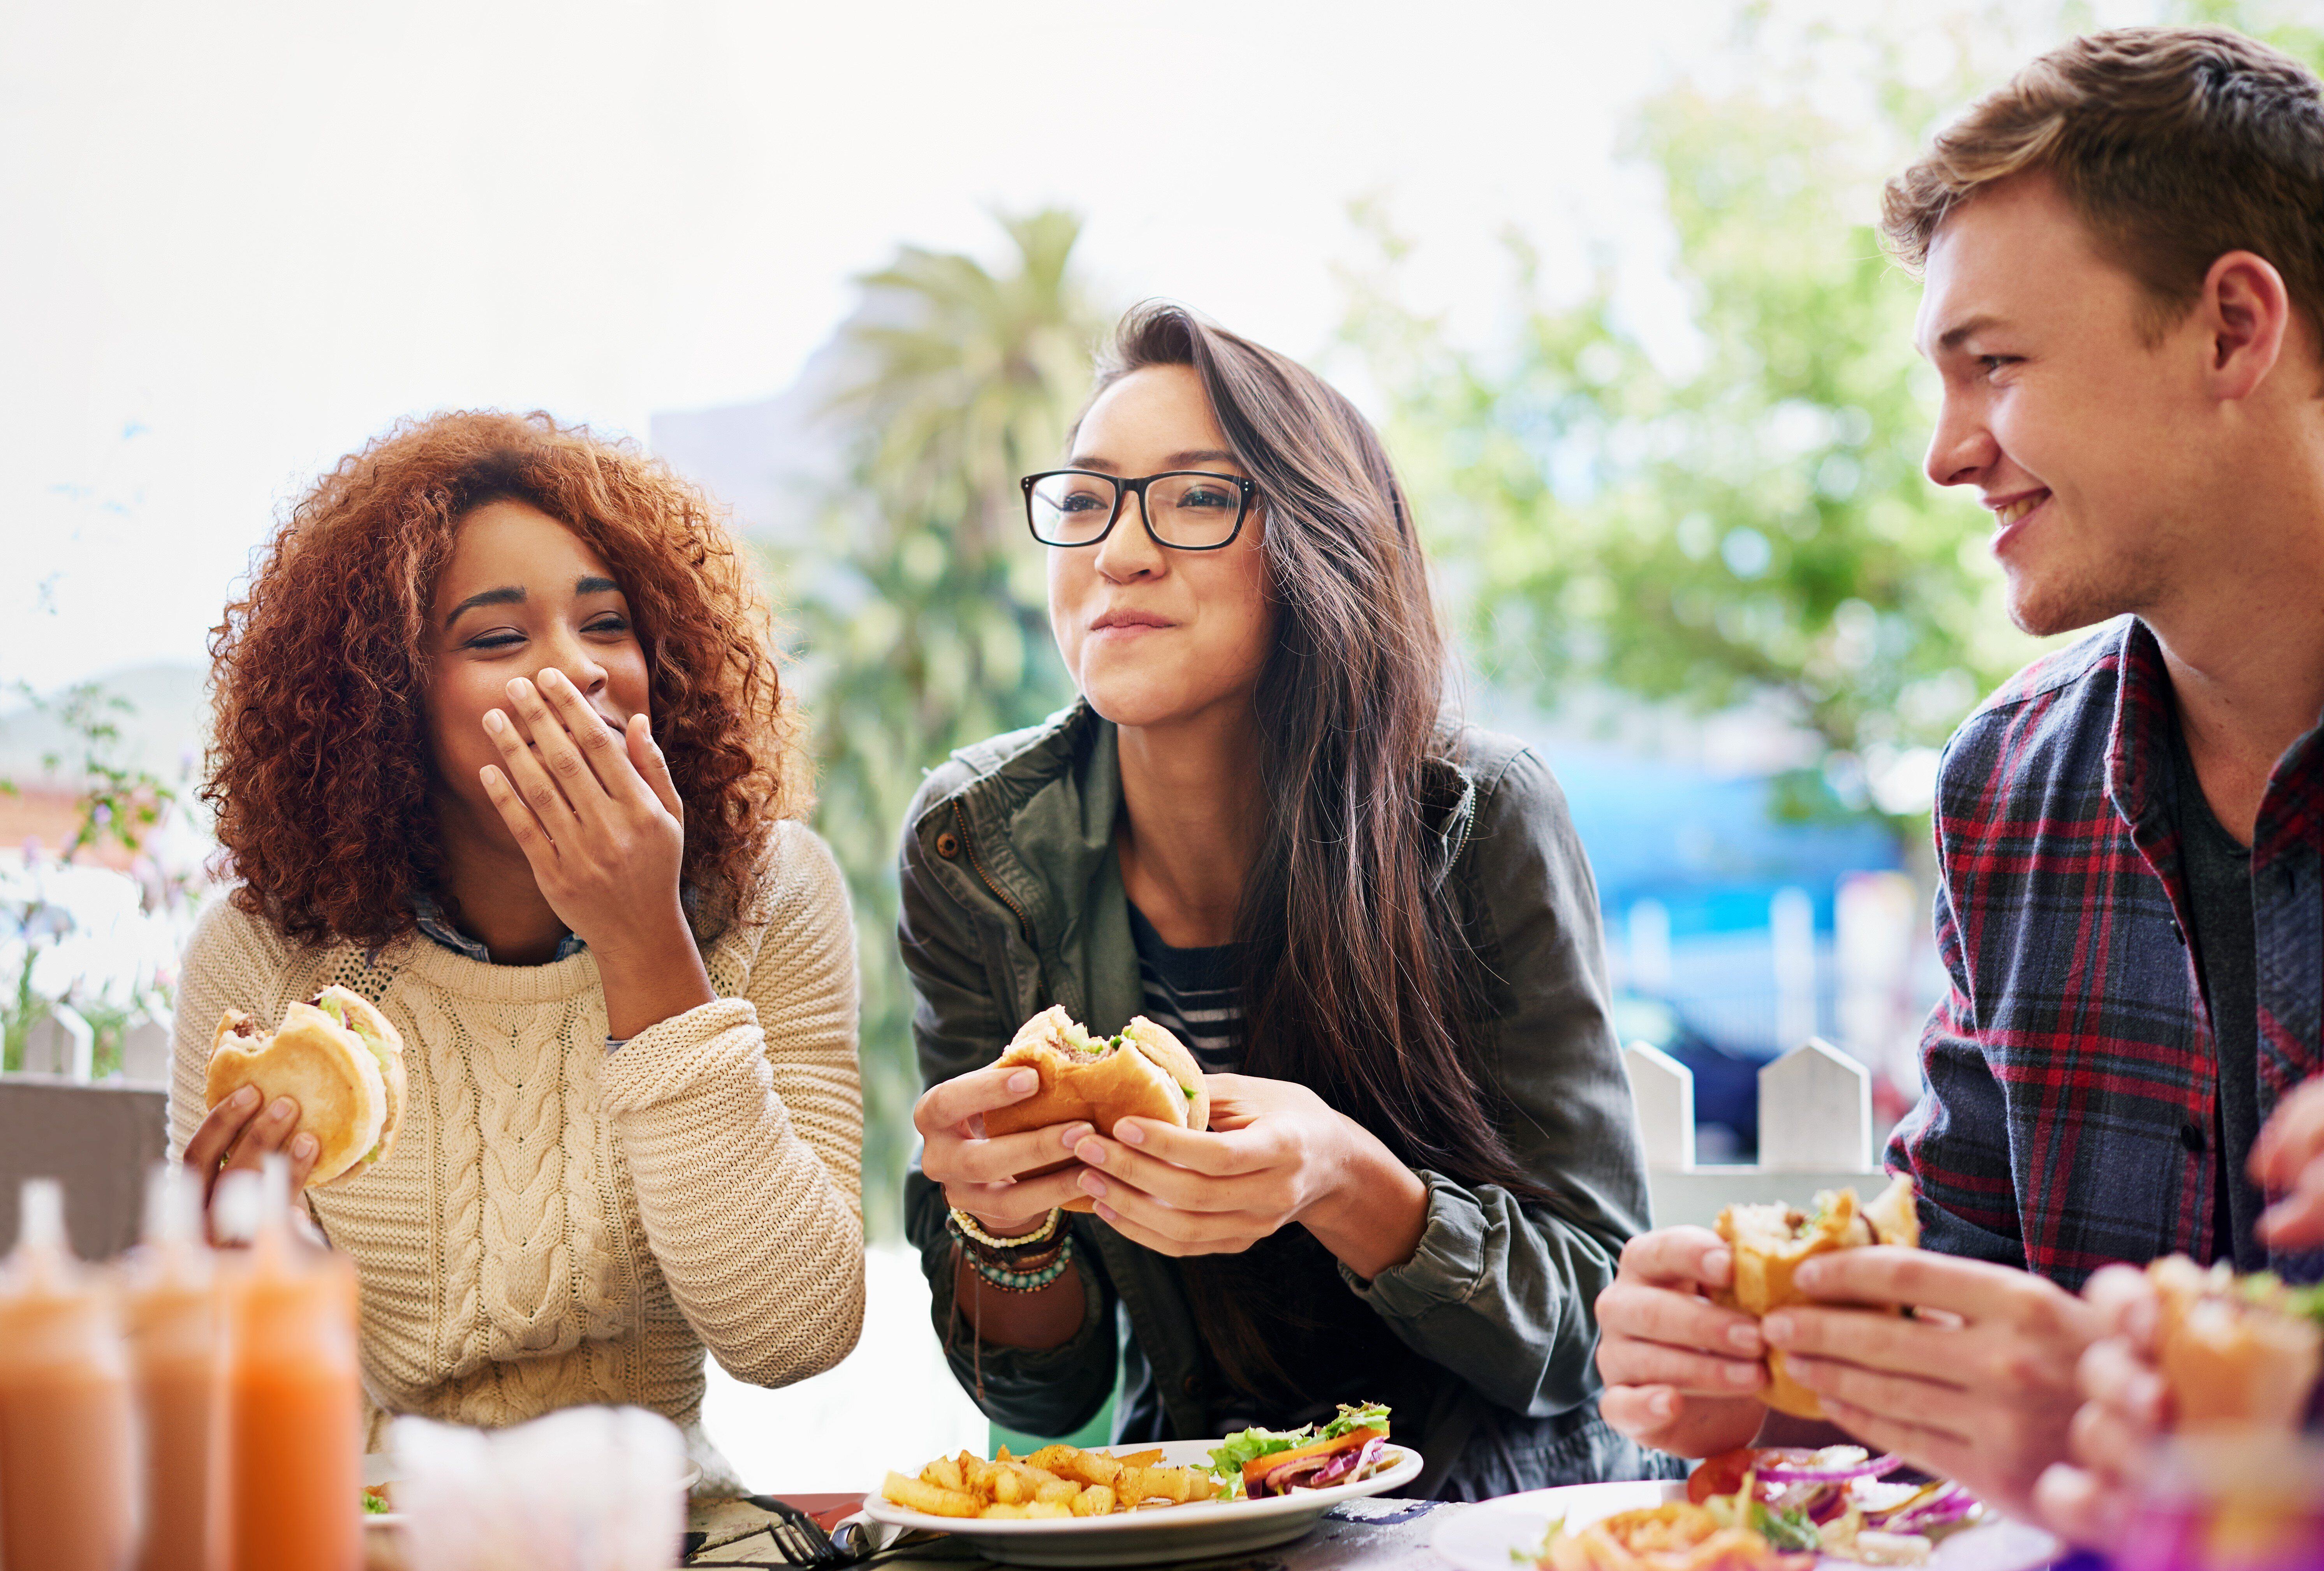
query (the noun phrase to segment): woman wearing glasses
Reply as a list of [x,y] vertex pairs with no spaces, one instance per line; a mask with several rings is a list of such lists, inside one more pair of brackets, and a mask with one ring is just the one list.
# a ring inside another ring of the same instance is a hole
[[[923,1153],[907,1203],[956,1374],[998,1422],[1038,1434],[1067,1434],[1092,1419],[1121,1379],[1116,1438],[1139,1442],[1292,1426],[1365,1400],[1392,1404],[1396,1436],[1428,1458],[1415,1491],[1455,1499],[1642,1472],[1652,1465],[1596,1418],[1592,1302],[1647,1210],[1641,1162],[1609,1017],[1592,879],[1549,770],[1521,745],[1443,719],[1445,657],[1410,516],[1378,436],[1346,400],[1301,366],[1169,306],[1130,314],[1061,469],[1024,482],[1030,529],[1047,551],[1052,629],[1082,700],[1044,725],[966,749],[929,777],[905,825],[900,943],[917,989]],[[982,1138],[982,1114],[1029,1094],[1032,1073],[992,1065],[1022,1020],[1056,1003],[1102,1034],[1143,1013],[1176,1031],[1209,1074],[1209,1133],[1132,1119]],[[1094,1199],[1094,1217],[1059,1217],[1074,1196]]]

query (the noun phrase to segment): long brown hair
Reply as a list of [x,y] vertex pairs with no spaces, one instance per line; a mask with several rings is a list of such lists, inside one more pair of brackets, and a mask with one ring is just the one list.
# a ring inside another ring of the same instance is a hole
[[[1267,822],[1238,917],[1247,1073],[1301,1082],[1376,1135],[1409,1165],[1533,1196],[1540,1192],[1495,1127],[1495,1096],[1481,1070],[1477,1036],[1482,977],[1447,875],[1441,833],[1449,772],[1429,767],[1456,738],[1440,731],[1447,666],[1424,556],[1404,493],[1377,432],[1348,400],[1304,366],[1167,303],[1148,303],[1123,318],[1097,389],[1148,366],[1185,365],[1199,375],[1220,427],[1261,498],[1270,591],[1277,606],[1275,642],[1256,692]],[[1275,1365],[1259,1337],[1214,1334],[1213,1345],[1230,1377],[1248,1388]],[[1219,1291],[1220,1267],[1202,1262],[1188,1275],[1205,1318],[1244,1319],[1250,1294]]]
[[707,938],[740,914],[773,822],[809,806],[809,781],[770,646],[768,610],[749,565],[707,496],[649,455],[548,418],[485,411],[446,414],[403,424],[343,461],[293,508],[212,637],[216,737],[200,796],[217,812],[217,832],[241,882],[234,902],[302,945],[340,940],[376,947],[413,930],[415,894],[439,887],[445,872],[431,795],[435,779],[423,715],[428,600],[465,515],[491,500],[519,499],[563,523],[604,556],[628,596],[648,655],[654,730],[687,811],[682,877],[694,896],[696,935]]

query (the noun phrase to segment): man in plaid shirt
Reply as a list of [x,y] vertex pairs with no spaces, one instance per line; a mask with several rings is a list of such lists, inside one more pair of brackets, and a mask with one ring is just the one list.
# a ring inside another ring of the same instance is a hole
[[2077,1291],[2098,1267],[2177,1251],[2310,1281],[2324,1272],[2311,1211],[2324,1162],[2292,1173],[2282,1120],[2256,1171],[2249,1159],[2261,1128],[2324,1055],[2324,85],[2291,60],[2223,29],[2133,29],[2072,41],[1964,114],[1887,192],[1884,230],[1925,280],[1917,337],[1944,386],[1926,470],[1936,484],[1974,486],[1992,513],[2014,620],[2033,633],[2099,630],[2021,673],[1966,721],[1947,749],[1939,786],[1937,937],[1952,984],[1923,1037],[1927,1092],[1889,1146],[1888,1165],[1918,1181],[1925,1250],[1848,1250],[1804,1264],[1795,1284],[1830,1305],[1904,1305],[1910,1320],[1839,1307],[1780,1309],[1759,1323],[1706,1301],[1731,1273],[1729,1252],[1706,1229],[1668,1228],[1634,1238],[1600,1307],[1605,1417],[1642,1442],[1688,1455],[1811,1437],[1763,1432],[1761,1354],[1774,1346],[1847,1434],[1957,1479],[2003,1509],[2036,1517],[2035,1480],[2067,1454],[2078,1361],[2101,1328]]

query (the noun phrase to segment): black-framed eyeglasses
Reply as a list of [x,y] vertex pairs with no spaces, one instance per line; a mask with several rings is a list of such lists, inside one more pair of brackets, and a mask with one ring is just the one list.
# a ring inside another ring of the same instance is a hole
[[1215,550],[1233,543],[1250,511],[1256,483],[1246,477],[1198,471],[1171,472],[1130,479],[1092,471],[1063,470],[1025,476],[1021,481],[1031,533],[1041,544],[1057,547],[1092,546],[1105,540],[1120,516],[1127,495],[1137,493],[1146,530],[1157,544],[1176,550]]

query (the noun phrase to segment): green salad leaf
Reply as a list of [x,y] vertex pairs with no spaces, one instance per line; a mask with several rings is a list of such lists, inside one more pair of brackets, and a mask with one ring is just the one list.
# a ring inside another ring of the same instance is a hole
[[1389,1420],[1390,1408],[1376,1403],[1357,1406],[1342,1403],[1336,1417],[1320,1428],[1309,1424],[1283,1432],[1251,1427],[1230,1436],[1210,1453],[1210,1471],[1222,1477],[1236,1475],[1248,1462],[1262,1456],[1303,1446],[1316,1440],[1336,1438],[1358,1428],[1384,1428]]
[[1813,1550],[1819,1548],[1820,1539],[1816,1527],[1803,1509],[1775,1511],[1762,1502],[1754,1502],[1751,1524],[1754,1530],[1777,1548],[1794,1550]]
[[1238,1475],[1245,1464],[1259,1457],[1305,1444],[1314,1438],[1312,1425],[1288,1431],[1275,1431],[1255,1427],[1233,1433],[1210,1453],[1210,1471],[1222,1477]]
[[1357,1406],[1340,1403],[1339,1415],[1323,1426],[1317,1438],[1326,1439],[1336,1438],[1358,1428],[1385,1428],[1389,1422],[1390,1410],[1386,1405],[1374,1403]]

